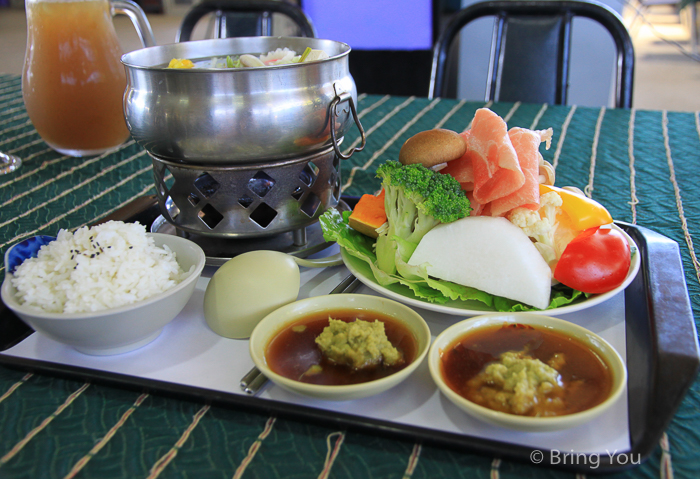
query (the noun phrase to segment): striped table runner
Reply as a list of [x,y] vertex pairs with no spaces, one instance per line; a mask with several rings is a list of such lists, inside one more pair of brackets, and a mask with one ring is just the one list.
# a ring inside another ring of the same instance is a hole
[[[0,367],[0,477],[22,478],[225,477],[335,477],[370,478],[571,477],[575,474],[452,450],[229,409],[73,381]],[[700,236],[700,198],[696,185],[700,162],[700,115],[689,113],[503,103],[489,104],[452,100],[360,95],[357,108],[368,139],[365,149],[342,162],[342,193],[355,196],[379,189],[375,168],[387,159],[395,159],[403,142],[418,131],[439,127],[459,131],[467,130],[477,108],[488,106],[513,126],[554,130],[553,146],[542,155],[556,167],[557,185],[574,185],[607,206],[617,220],[643,225],[679,242],[695,318],[700,317],[700,266],[694,246]],[[114,153],[86,159],[66,157],[51,150],[37,135],[24,109],[18,76],[0,75],[0,150],[21,156],[25,164],[13,174],[0,176],[0,254],[17,241],[35,234],[55,235],[59,228],[72,229],[97,221],[139,196],[155,193],[150,161],[144,150],[130,140]],[[700,385],[696,381],[655,452],[647,462],[623,474],[627,477],[696,477],[700,466]],[[360,143],[354,126],[343,141],[347,152]]]

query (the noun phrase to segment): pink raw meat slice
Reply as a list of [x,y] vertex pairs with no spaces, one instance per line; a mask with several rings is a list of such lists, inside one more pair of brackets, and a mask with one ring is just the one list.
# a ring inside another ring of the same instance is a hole
[[[462,188],[466,191],[473,191],[474,176],[472,162],[472,157],[473,153],[468,148],[464,155],[460,158],[449,161],[444,168],[439,171],[444,174],[449,174],[456,178],[458,182],[462,183]],[[466,143],[469,143],[470,130],[468,130],[459,134],[464,138]]]
[[525,182],[525,177],[521,169],[516,152],[509,137],[505,121],[489,109],[483,108],[476,111],[468,141],[468,150],[471,154],[474,178],[474,197],[479,203],[486,204],[498,198],[504,197],[518,190]]
[[518,207],[525,207],[536,211],[539,207],[539,163],[540,159],[539,146],[546,131],[535,131],[517,127],[511,129],[508,133],[512,144],[516,152],[520,166],[525,178],[524,184],[516,191],[504,197],[493,200],[491,207],[491,216],[502,216],[512,209]]
[[[480,204],[474,199],[472,190],[467,191],[465,189],[465,193],[470,202],[471,209],[470,216],[481,216],[485,205]],[[464,185],[462,185],[462,186],[464,190]]]

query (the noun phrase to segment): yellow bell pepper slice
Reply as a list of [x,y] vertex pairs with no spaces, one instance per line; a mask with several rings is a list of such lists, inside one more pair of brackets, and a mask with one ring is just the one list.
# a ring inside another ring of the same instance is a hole
[[562,199],[562,210],[568,215],[575,230],[584,230],[590,228],[612,223],[613,219],[607,209],[597,202],[589,198],[564,189],[549,185],[539,184],[540,195],[550,192],[555,192],[559,194]]

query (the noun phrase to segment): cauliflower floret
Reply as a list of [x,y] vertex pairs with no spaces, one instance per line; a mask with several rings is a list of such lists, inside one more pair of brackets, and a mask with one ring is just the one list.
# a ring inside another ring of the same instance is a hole
[[558,251],[555,240],[555,236],[558,226],[557,215],[561,212],[562,198],[555,192],[549,192],[540,196],[540,208],[535,211],[526,208],[520,207],[514,209],[508,214],[507,219],[512,223],[521,228],[526,235],[534,240],[535,246],[548,264],[551,266],[557,261],[563,251]]

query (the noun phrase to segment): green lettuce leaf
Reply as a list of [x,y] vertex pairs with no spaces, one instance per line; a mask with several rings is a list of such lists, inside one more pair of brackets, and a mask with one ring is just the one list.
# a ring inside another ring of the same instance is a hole
[[[374,248],[375,240],[353,229],[348,223],[349,211],[341,213],[332,208],[325,212],[319,219],[323,232],[324,239],[329,242],[334,241],[349,254],[368,264],[378,284],[385,286],[397,283],[408,287],[417,298],[438,304],[444,304],[450,301],[477,301],[496,311],[505,312],[535,311],[539,309],[512,300],[487,293],[477,289],[438,279],[429,276],[424,265],[410,265],[402,258],[409,258],[417,245],[393,236],[397,243],[396,258],[396,274],[390,274],[379,268]],[[557,308],[588,297],[589,295],[561,285],[552,288],[551,302],[547,309]]]

